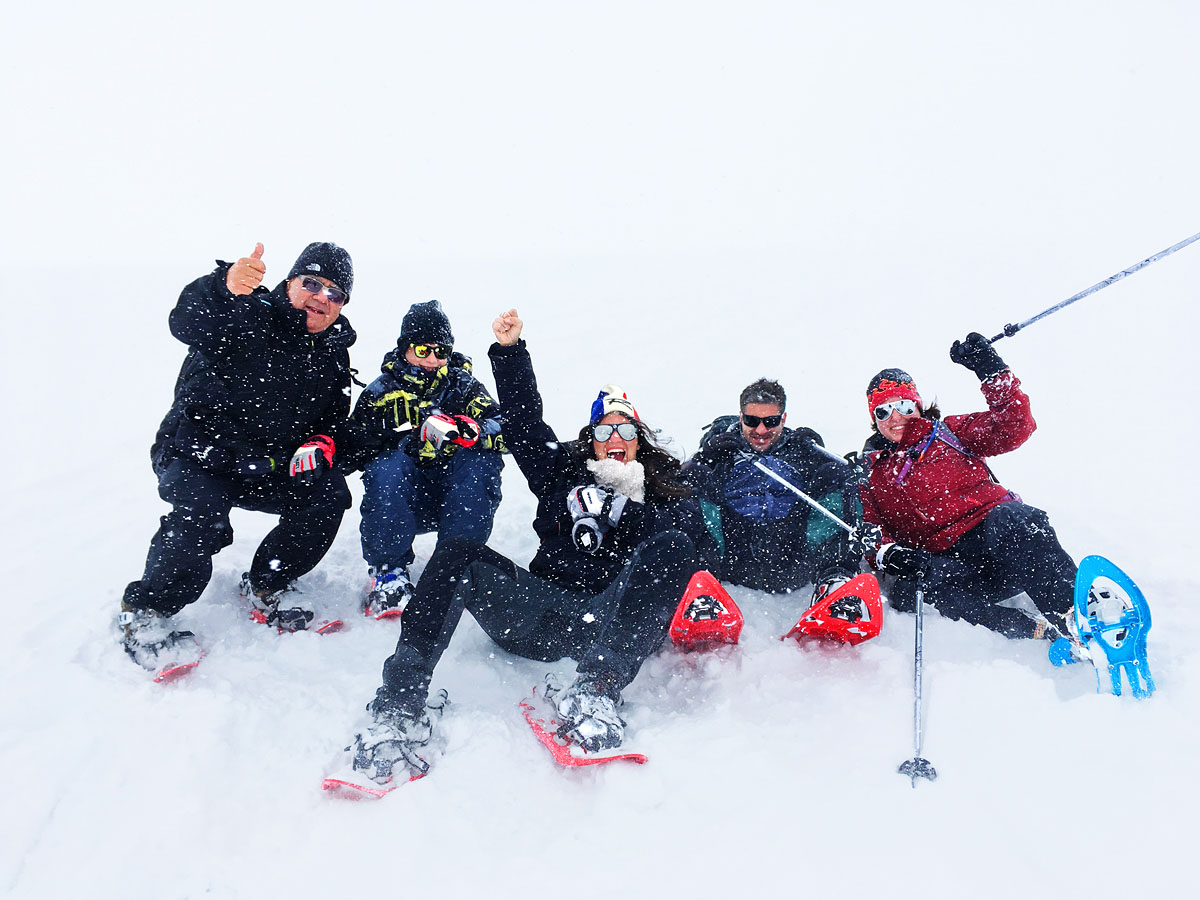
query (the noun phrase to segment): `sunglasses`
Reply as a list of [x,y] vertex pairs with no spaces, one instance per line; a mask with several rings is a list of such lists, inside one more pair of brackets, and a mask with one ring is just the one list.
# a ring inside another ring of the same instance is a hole
[[421,359],[425,359],[431,355],[439,359],[447,359],[451,356],[452,350],[452,345],[432,344],[410,344],[410,346],[416,356]]
[[768,430],[779,427],[782,421],[782,415],[774,415],[761,417],[742,413],[741,419],[745,426],[751,429],[755,429],[761,424],[765,426]]
[[592,435],[594,440],[601,443],[607,442],[611,437],[614,431],[625,441],[631,441],[637,437],[637,427],[632,423],[625,422],[616,425],[608,424],[597,424],[592,427]]
[[318,295],[324,292],[329,301],[337,305],[341,305],[348,301],[348,295],[339,288],[327,286],[322,283],[314,277],[310,276],[305,276],[301,278],[301,285],[305,290],[314,295]]
[[893,411],[897,411],[903,416],[909,416],[915,414],[917,410],[915,401],[908,399],[900,399],[878,405],[873,411],[874,416],[877,421],[882,422],[888,419]]

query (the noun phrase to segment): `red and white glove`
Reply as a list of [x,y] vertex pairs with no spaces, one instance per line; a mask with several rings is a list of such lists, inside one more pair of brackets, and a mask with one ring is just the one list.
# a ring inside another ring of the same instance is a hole
[[320,478],[325,470],[332,468],[335,449],[334,441],[326,435],[315,435],[297,449],[291,459],[289,467],[289,475],[306,482],[313,482]]
[[480,433],[479,427],[475,420],[465,415],[452,415],[440,412],[432,412],[421,425],[419,436],[421,440],[431,442],[438,452],[452,453],[458,446],[471,447],[478,441]]
[[454,442],[459,436],[457,424],[453,416],[438,412],[432,412],[424,421],[420,427],[419,436],[422,441],[433,443],[436,451],[441,452],[445,446]]
[[464,447],[470,447],[477,443],[481,432],[479,425],[473,418],[465,415],[454,415],[453,418],[457,425],[458,431],[458,437],[454,439],[454,443]]

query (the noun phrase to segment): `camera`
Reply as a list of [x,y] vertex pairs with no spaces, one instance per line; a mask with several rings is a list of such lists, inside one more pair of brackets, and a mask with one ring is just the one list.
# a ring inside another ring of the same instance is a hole
[[606,530],[595,517],[585,516],[576,520],[572,528],[572,539],[575,546],[580,551],[592,554],[597,552],[601,544]]

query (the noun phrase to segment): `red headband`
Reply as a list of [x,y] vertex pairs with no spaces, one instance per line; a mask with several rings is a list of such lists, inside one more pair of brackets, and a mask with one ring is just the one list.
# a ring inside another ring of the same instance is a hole
[[912,381],[897,381],[884,378],[868,396],[868,413],[873,416],[874,411],[880,404],[899,399],[908,399],[914,401],[920,408],[922,404],[921,398]]

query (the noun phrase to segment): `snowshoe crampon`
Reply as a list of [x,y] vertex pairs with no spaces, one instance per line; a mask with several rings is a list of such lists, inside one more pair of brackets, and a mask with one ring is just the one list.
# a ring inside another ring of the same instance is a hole
[[878,582],[874,575],[865,572],[849,580],[807,610],[784,638],[794,637],[798,640],[809,638],[833,640],[855,645],[880,634],[882,619],[882,604]]
[[[1155,683],[1149,668],[1146,641],[1151,625],[1150,609],[1141,591],[1131,578],[1113,563],[1104,557],[1093,555],[1084,558],[1080,563],[1076,577],[1074,597],[1074,620],[1085,646],[1097,645],[1104,653],[1111,682],[1111,693],[1118,696],[1122,694],[1122,671],[1135,698],[1146,698],[1155,691]],[[1098,693],[1104,689],[1100,675],[1101,666],[1097,665]]]
[[693,575],[669,626],[670,637],[674,644],[686,650],[702,649],[719,644],[737,644],[744,622],[743,615],[728,593],[711,573],[702,569]]

